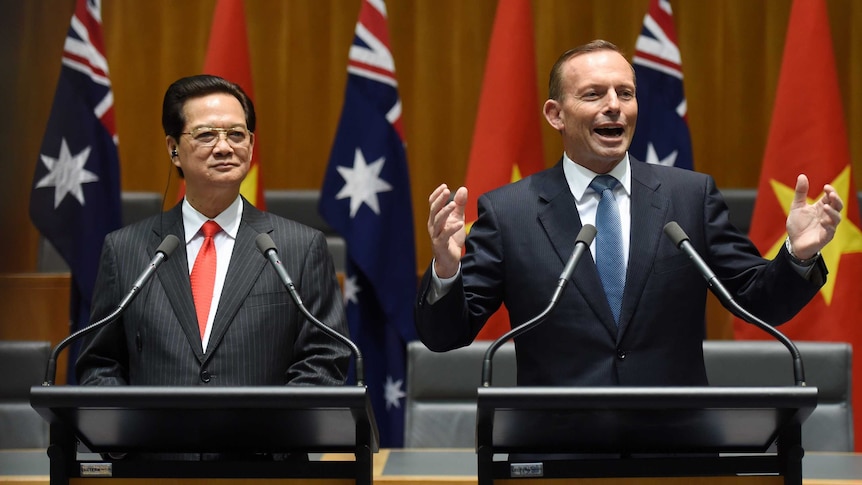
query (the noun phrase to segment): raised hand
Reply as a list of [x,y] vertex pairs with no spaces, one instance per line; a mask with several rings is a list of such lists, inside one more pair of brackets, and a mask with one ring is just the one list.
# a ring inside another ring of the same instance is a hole
[[806,175],[800,174],[797,178],[794,197],[786,222],[786,227],[794,255],[800,259],[808,259],[815,256],[826,244],[832,240],[841,218],[840,213],[844,205],[840,197],[831,185],[824,185],[824,195],[812,204],[807,204],[806,198],[809,190],[809,182]]
[[466,238],[465,215],[465,208],[467,201],[468,193],[465,187],[459,187],[450,201],[451,192],[446,184],[440,184],[429,197],[430,211],[427,226],[431,240],[434,259],[434,269],[439,278],[448,278],[453,276],[457,273]]

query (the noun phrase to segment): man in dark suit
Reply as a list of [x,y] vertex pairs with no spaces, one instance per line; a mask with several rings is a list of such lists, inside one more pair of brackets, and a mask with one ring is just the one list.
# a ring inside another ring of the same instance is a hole
[[[169,211],[109,234],[104,243],[92,308],[94,319],[102,318],[115,309],[166,235],[173,234],[182,242],[117,321],[101,329],[86,341],[76,365],[78,381],[85,385],[342,385],[345,380],[350,351],[307,321],[293,303],[274,269],[254,245],[257,234],[269,233],[309,312],[340,333],[348,334],[335,269],[322,232],[256,209],[240,195],[240,184],[248,173],[254,146],[255,115],[253,104],[239,86],[214,76],[195,76],[177,80],[166,92],[162,109],[168,156],[186,181],[185,199]],[[210,267],[209,284],[194,284],[197,269]],[[214,234],[208,242],[201,229],[216,223]],[[211,266],[201,263],[208,253]],[[206,288],[202,297],[193,287]]]
[[[690,260],[662,234],[666,222],[677,221],[692,243],[744,308],[776,325],[788,320],[805,305],[825,282],[827,271],[818,253],[833,237],[843,203],[831,186],[824,186],[824,197],[807,206],[808,179],[800,174],[787,222],[787,246],[771,261],[763,259],[748,238],[729,223],[727,207],[710,176],[680,169],[650,165],[632,159],[627,153],[638,118],[634,69],[614,45],[605,41],[595,41],[564,53],[551,70],[549,98],[544,105],[545,120],[562,135],[564,158],[554,167],[478,197],[478,218],[466,238],[463,215],[468,191],[462,186],[453,195],[444,183],[431,194],[428,226],[434,258],[422,281],[415,312],[419,336],[427,347],[440,352],[470,344],[490,315],[505,303],[514,326],[533,318],[546,307],[583,224],[598,225],[598,235],[590,250],[594,257],[582,258],[558,307],[543,324],[515,339],[519,385],[707,385],[702,350],[707,285]],[[596,250],[599,239],[615,230],[620,231],[619,255],[610,259],[623,271],[623,282],[606,290],[596,261],[606,249]],[[613,177],[607,195],[617,219],[613,229],[599,225],[603,190],[591,183],[604,173]]]

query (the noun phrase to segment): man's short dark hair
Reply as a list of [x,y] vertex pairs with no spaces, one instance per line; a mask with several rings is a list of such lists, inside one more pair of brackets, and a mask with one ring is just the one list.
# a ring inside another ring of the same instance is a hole
[[216,93],[225,93],[233,96],[240,102],[245,114],[247,129],[251,132],[255,132],[256,122],[256,117],[253,103],[240,86],[217,76],[209,75],[196,75],[179,79],[170,85],[165,94],[163,102],[162,123],[165,134],[178,140],[185,126],[185,122],[183,110],[185,104],[188,99],[200,97]]

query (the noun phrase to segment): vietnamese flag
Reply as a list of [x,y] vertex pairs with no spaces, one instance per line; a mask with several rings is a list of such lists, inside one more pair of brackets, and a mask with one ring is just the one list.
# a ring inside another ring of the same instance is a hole
[[[218,0],[214,12],[203,73],[219,76],[240,85],[250,99],[254,100],[252,75],[248,41],[246,19],[244,11],[243,0]],[[259,134],[255,133],[255,149],[249,173],[241,185],[240,194],[259,209],[265,210],[264,190],[260,168],[261,150]],[[185,184],[180,189],[180,199],[185,193]]]
[[[533,25],[530,0],[499,0],[492,32],[465,183],[471,193],[464,213],[468,229],[477,218],[477,199],[479,195],[501,186],[518,180],[544,168],[541,133],[541,106],[537,98],[536,66]],[[480,341],[495,339],[510,329],[507,310],[503,306],[489,320],[477,337]],[[514,322],[513,326],[524,322]]]
[[[797,175],[802,172],[808,176],[811,189],[809,203],[821,197],[823,184],[833,185],[844,202],[842,217],[834,238],[821,253],[829,272],[827,283],[808,305],[795,317],[779,329],[792,339],[814,341],[843,341],[853,344],[853,390],[854,416],[862,416],[862,328],[857,324],[862,307],[858,283],[862,280],[862,234],[856,189],[851,171],[851,160],[825,0],[794,0],[791,12],[772,118],[749,236],[767,259],[775,256],[786,238],[785,221],[792,200]],[[736,339],[770,339],[768,335],[752,325],[735,319],[734,326]],[[856,418],[854,436],[862,436],[862,419]],[[862,450],[862,440],[856,439],[856,451]]]

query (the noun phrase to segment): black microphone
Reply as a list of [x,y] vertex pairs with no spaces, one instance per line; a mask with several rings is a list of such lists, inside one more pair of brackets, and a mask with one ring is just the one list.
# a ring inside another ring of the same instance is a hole
[[276,247],[271,237],[265,233],[259,233],[255,241],[258,248],[261,252],[270,262],[289,293],[291,297],[303,315],[317,327],[328,335],[349,347],[355,358],[355,375],[357,386],[364,386],[364,363],[362,355],[359,349],[354,342],[322,322],[309,312],[302,301],[297,291],[293,282],[283,264],[279,259]]
[[117,319],[138,294],[143,285],[150,279],[160,265],[169,258],[180,243],[179,239],[174,235],[167,235],[156,250],[155,254],[147,267],[134,282],[132,287],[114,311],[103,319],[75,332],[60,342],[53,350],[49,358],[43,386],[52,386],[56,377],[56,364],[59,353],[72,342]]
[[706,280],[709,288],[716,296],[722,304],[738,317],[755,325],[771,335],[783,344],[789,351],[793,359],[793,367],[796,386],[806,386],[801,355],[793,342],[777,329],[749,312],[736,302],[732,296],[692,246],[687,235],[675,221],[671,221],[664,226],[664,232],[678,248],[684,251],[694,263],[698,270]]
[[548,305],[541,313],[530,320],[512,329],[494,341],[487,349],[482,363],[482,387],[489,387],[492,379],[492,360],[494,354],[500,346],[510,339],[518,336],[532,329],[545,320],[558,303],[579,260],[588,249],[596,235],[597,230],[594,225],[587,224],[582,227],[576,238],[574,249],[563,270],[559,277],[557,285]]

